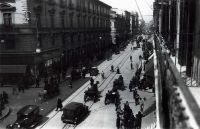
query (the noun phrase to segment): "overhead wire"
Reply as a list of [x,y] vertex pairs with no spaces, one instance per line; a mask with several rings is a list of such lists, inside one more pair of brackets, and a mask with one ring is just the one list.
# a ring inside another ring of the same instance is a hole
[[141,11],[137,2],[137,0],[135,0],[136,5],[140,14],[143,21],[144,21],[143,15],[142,15]]
[[152,10],[154,9],[150,6],[150,5],[146,0],[144,0],[147,6]]

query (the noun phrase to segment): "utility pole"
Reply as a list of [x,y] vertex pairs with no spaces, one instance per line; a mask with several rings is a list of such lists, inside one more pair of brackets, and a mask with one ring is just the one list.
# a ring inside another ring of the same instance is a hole
[[174,46],[175,48],[174,47],[175,50],[175,54],[176,52],[175,56],[175,65],[176,67],[177,59],[176,58],[178,58],[178,51],[179,47],[180,35],[180,4],[181,6],[180,0],[177,0],[177,9],[176,13],[177,15],[176,19],[177,23],[176,22],[177,28],[176,32],[177,30],[176,35],[176,41]]

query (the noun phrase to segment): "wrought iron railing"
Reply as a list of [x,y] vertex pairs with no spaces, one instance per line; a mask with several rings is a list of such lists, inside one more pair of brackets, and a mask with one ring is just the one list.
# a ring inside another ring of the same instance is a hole
[[200,127],[200,110],[193,96],[186,85],[185,84],[178,71],[176,67],[169,56],[169,55],[162,46],[162,43],[159,37],[155,35],[154,38],[154,51],[155,55],[154,60],[155,82],[156,96],[157,121],[156,126],[157,124],[157,128],[178,129],[199,129]]

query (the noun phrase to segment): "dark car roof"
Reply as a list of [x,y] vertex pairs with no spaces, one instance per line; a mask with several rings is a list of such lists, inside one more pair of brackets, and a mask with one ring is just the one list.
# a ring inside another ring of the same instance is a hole
[[64,107],[64,110],[74,110],[83,105],[84,104],[76,102],[72,102],[70,103]]
[[25,106],[18,111],[17,114],[21,114],[26,115],[30,114],[30,113],[39,108],[37,105],[27,105]]

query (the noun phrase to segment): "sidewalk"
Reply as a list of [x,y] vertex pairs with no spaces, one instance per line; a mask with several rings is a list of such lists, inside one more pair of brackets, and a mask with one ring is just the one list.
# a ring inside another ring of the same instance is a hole
[[[41,102],[38,97],[39,92],[43,90],[44,84],[44,82],[42,81],[40,82],[40,86],[39,88],[35,88],[35,84],[30,87],[29,89],[25,89],[25,93],[23,93],[21,92],[16,95],[13,95],[12,92],[12,85],[5,85],[4,87],[0,87],[0,91],[5,91],[7,92],[9,97],[8,99],[9,103],[5,106],[7,107],[6,110],[3,111],[3,114],[0,120],[0,129],[5,129],[8,124],[12,124],[16,119],[16,114],[19,109],[26,105],[38,105],[40,108],[41,109],[40,114],[44,116],[45,116],[56,107],[57,99],[58,97],[62,99],[63,101],[67,98],[91,78],[86,77],[86,78],[73,81],[73,87],[72,89],[68,87],[68,83],[70,83],[66,80],[61,80],[60,87],[60,92],[59,96],[56,96],[53,98],[41,103]],[[72,67],[71,67],[67,69],[66,77],[67,76],[71,74]],[[93,66],[97,66],[104,60],[100,60],[93,63]]]
[[143,112],[144,117],[142,119],[141,129],[155,129],[156,117],[156,105],[155,98],[153,95],[152,97],[147,100],[146,99],[144,110],[144,114]]
[[40,110],[41,115],[45,116],[46,115],[56,107],[56,103],[57,97],[59,97],[63,100],[65,99],[78,89],[81,86],[90,79],[88,78],[84,78],[86,79],[80,79],[76,81],[73,82],[73,87],[72,89],[66,86],[68,82],[64,82],[60,84],[60,95],[41,103],[38,98],[38,93],[44,88],[31,88],[27,90],[25,90],[25,93],[18,93],[18,95],[12,95],[12,90],[10,87],[6,87],[0,88],[0,91],[6,91],[8,94],[9,98],[8,100],[9,102],[7,106],[9,106],[11,111],[9,115],[1,121],[0,126],[1,129],[6,127],[9,124],[13,123],[16,119],[16,114],[19,109],[26,105],[32,104],[37,105],[41,108],[41,112]]

